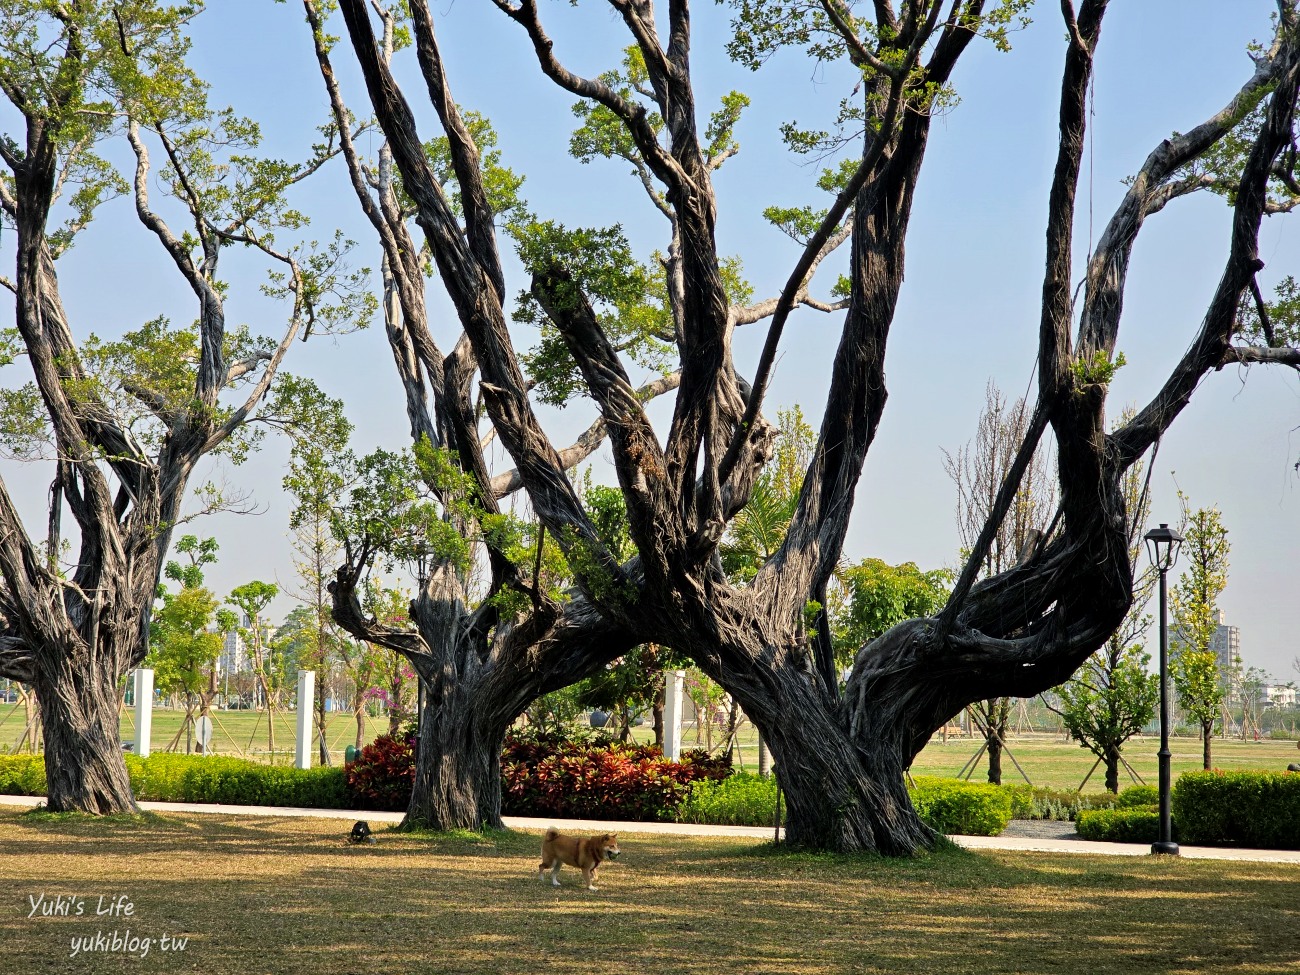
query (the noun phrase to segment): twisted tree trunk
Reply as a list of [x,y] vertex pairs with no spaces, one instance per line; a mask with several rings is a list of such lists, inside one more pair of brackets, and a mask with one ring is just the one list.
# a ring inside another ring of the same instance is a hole
[[78,667],[69,661],[38,674],[34,682],[45,730],[45,758],[47,785],[47,808],[53,812],[81,812],[104,815],[138,812],[123,756],[118,728],[119,696],[117,676],[102,670]]
[[1105,781],[1104,786],[1107,791],[1113,794],[1117,794],[1119,790],[1119,778],[1120,750],[1114,746],[1108,746],[1105,751],[1104,759],[1105,773]]
[[481,701],[483,691],[454,681],[438,680],[428,682],[420,723],[412,797],[402,824],[403,829],[429,829],[433,830],[503,828],[501,817],[501,777],[500,761],[505,735],[513,718],[491,717],[485,708],[476,707]]

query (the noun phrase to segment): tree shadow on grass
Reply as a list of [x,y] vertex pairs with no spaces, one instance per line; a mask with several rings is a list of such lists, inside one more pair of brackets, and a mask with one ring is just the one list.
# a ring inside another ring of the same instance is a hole
[[[83,817],[0,817],[0,902],[21,903],[28,890],[57,889],[66,894],[126,893],[137,906],[133,927],[147,934],[186,932],[192,937],[184,967],[223,973],[437,973],[558,972],[782,973],[881,972],[1065,973],[1199,971],[1240,972],[1281,971],[1294,964],[1300,881],[1267,865],[967,851],[949,845],[909,861],[803,853],[734,839],[622,834],[623,857],[602,869],[599,893],[583,890],[579,872],[565,867],[559,889],[537,880],[539,836],[530,833],[426,834],[378,830],[376,844],[347,845],[344,821],[159,816],[112,823]],[[27,919],[19,910],[0,914],[0,938],[36,972],[120,971],[120,958],[66,958],[67,936],[112,924],[74,919]],[[137,963],[141,971],[176,971],[176,959],[156,954]]]

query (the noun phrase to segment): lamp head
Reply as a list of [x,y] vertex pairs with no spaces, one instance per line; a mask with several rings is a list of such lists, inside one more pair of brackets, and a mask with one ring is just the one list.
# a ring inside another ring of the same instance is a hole
[[1160,572],[1166,572],[1176,562],[1183,538],[1177,531],[1172,529],[1166,523],[1161,523],[1158,528],[1151,529],[1144,537],[1152,564]]

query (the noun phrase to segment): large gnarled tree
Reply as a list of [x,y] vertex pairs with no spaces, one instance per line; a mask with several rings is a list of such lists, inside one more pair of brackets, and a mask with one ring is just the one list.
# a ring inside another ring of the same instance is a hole
[[[426,2],[410,0],[420,66],[445,134],[459,195],[454,207],[429,162],[412,113],[377,42],[364,0],[340,2],[379,124],[479,370],[485,408],[547,533],[561,545],[582,591],[573,604],[617,634],[663,643],[689,655],[740,702],[771,746],[788,800],[788,835],[793,842],[832,849],[906,854],[933,842],[908,801],[902,773],[938,726],[974,700],[1031,695],[1062,682],[1115,631],[1129,606],[1131,579],[1122,477],[1166,431],[1206,373],[1232,361],[1297,361],[1294,349],[1233,345],[1239,307],[1260,268],[1256,240],[1264,212],[1285,205],[1299,62],[1294,4],[1283,3],[1275,40],[1257,57],[1253,73],[1221,113],[1160,143],[1142,164],[1091,256],[1078,300],[1071,280],[1072,234],[1091,76],[1107,0],[1062,1],[1068,47],[1061,85],[1060,137],[1050,199],[1038,353],[1039,395],[1025,437],[951,597],[938,615],[902,623],[863,647],[843,692],[814,608],[841,554],[856,486],[885,406],[884,358],[904,273],[904,240],[935,106],[943,100],[955,64],[979,32],[992,33],[1022,4],[959,0],[878,0],[865,11],[834,0],[751,0],[739,4],[736,52],[759,63],[774,45],[808,43],[820,57],[839,52],[860,70],[861,152],[834,204],[820,218],[773,311],[755,375],[738,376],[730,349],[736,322],[715,237],[716,205],[706,133],[701,133],[692,78],[690,4],[674,0],[659,14],[648,0],[610,0],[644,65],[644,82],[628,89],[566,69],[545,29],[537,0],[493,0],[531,42],[540,71],[556,85],[599,106],[616,122],[673,219],[669,276],[680,377],[671,424],[660,438],[576,272],[561,252],[529,251],[530,291],[566,345],[603,417],[638,556],[621,565],[603,545],[534,411],[508,325],[503,271],[479,153],[453,99]],[[785,540],[746,586],[733,585],[722,571],[717,548],[729,521],[746,502],[770,451],[772,428],[761,412],[785,321],[806,292],[808,272],[846,221],[851,235],[847,305],[818,439]],[[1234,218],[1224,273],[1189,349],[1150,403],[1116,430],[1106,431],[1105,407],[1131,250],[1145,220],[1185,192],[1229,186]],[[1060,509],[1053,532],[1032,557],[976,582],[1035,447],[1050,424],[1057,445]],[[1228,169],[1208,156],[1231,133],[1244,134],[1247,151]],[[415,608],[426,613],[441,605],[427,598]]]
[[[5,481],[0,482],[0,673],[35,688],[44,724],[49,809],[111,814],[136,809],[117,733],[122,677],[143,660],[155,586],[196,465],[206,455],[225,449],[237,459],[256,437],[251,421],[272,418],[272,380],[298,334],[345,318],[353,299],[338,303],[341,244],[314,253],[275,244],[273,231],[297,229],[304,219],[285,203],[287,189],[330,157],[326,145],[304,166],[255,158],[256,126],[208,107],[205,86],[186,68],[186,30],[197,4],[79,2],[66,4],[5,0],[0,5],[0,87],[21,124],[17,132],[0,134],[0,210],[14,233],[16,273],[0,280],[15,297],[16,330],[6,344],[9,362],[24,357],[32,379],[5,385],[1,414],[6,447],[53,467],[47,525],[29,533]],[[193,326],[174,328],[162,317],[111,341],[96,337],[64,311],[57,264],[105,198],[130,193],[140,223],[188,287],[195,301]],[[261,250],[275,270],[271,284],[292,306],[275,339],[227,326],[219,258],[232,244]],[[115,140],[135,156],[135,170],[125,179],[106,160],[105,144]],[[167,204],[151,198],[151,183],[162,185]],[[155,170],[150,149],[165,159]],[[174,230],[170,210],[185,229]]]

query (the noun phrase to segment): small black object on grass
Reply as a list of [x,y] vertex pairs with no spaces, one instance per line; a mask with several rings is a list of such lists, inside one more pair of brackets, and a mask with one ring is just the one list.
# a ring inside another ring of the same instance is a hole
[[376,840],[369,825],[366,821],[357,821],[352,828],[349,837],[349,841],[353,843],[375,843]]

